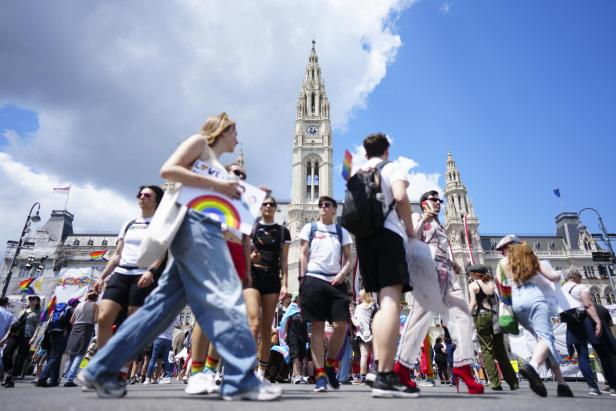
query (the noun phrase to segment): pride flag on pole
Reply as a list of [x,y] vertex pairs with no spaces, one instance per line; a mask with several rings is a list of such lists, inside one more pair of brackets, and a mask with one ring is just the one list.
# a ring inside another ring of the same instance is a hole
[[25,294],[34,295],[35,293],[34,289],[32,287],[35,280],[35,278],[31,278],[21,281],[19,284],[19,290],[21,294]]
[[345,181],[346,181],[350,178],[352,166],[352,157],[351,153],[347,150],[345,150],[344,158],[343,162],[342,171],[342,175]]
[[92,252],[90,254],[91,259],[99,259],[103,257],[107,252],[109,250],[105,249],[104,250],[100,250]]
[[46,309],[41,313],[40,321],[42,322],[46,321],[50,318],[54,311],[56,306],[57,300],[56,295],[54,295],[49,302]]

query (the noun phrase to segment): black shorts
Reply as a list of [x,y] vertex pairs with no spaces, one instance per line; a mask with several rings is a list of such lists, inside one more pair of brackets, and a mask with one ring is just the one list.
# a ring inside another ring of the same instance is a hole
[[153,284],[148,287],[143,288],[139,288],[137,283],[141,275],[128,275],[115,272],[108,281],[102,298],[113,301],[124,307],[132,306],[139,307],[143,306],[145,299],[156,286],[156,284]]
[[305,357],[306,359],[306,341],[290,340],[288,345],[289,349],[289,354],[292,360],[293,359],[298,359],[302,362]]
[[349,311],[350,299],[346,282],[333,287],[329,282],[310,276],[306,276],[299,289],[302,318],[306,321],[350,321],[350,315]]
[[246,288],[250,288],[255,289],[259,291],[261,295],[275,294],[279,294],[281,289],[281,280],[280,275],[276,272],[272,272],[265,270],[260,269],[253,266],[251,269],[251,285]]
[[359,266],[365,290],[369,292],[379,292],[382,288],[390,286],[402,285],[402,292],[411,291],[410,280],[406,255],[403,239],[399,235],[388,229],[383,229],[381,233],[373,237],[365,238],[356,238],[356,247],[358,258]]

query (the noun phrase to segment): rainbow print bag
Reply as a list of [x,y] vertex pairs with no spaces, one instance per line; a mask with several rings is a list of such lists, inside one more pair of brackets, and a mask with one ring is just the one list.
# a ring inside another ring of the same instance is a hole
[[506,263],[506,259],[502,259],[499,263],[496,270],[497,271],[495,281],[496,287],[498,291],[499,299],[498,322],[500,327],[501,333],[518,335],[519,331],[519,327],[512,308],[512,293],[511,286],[507,284],[507,279],[504,272],[504,267]]

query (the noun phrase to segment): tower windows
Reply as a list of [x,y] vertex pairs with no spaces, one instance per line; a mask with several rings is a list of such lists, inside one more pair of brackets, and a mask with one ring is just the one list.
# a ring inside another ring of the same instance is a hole
[[311,93],[311,114],[314,115],[315,115],[316,110],[315,108],[316,100],[315,93]]

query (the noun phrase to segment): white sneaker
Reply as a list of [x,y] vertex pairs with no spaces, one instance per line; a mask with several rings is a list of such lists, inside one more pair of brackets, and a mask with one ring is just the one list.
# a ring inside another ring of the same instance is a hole
[[250,390],[242,392],[232,395],[223,395],[223,400],[231,401],[238,400],[263,401],[270,401],[278,399],[282,396],[282,389],[278,386],[273,385],[269,384],[261,384]]
[[159,384],[170,384],[171,382],[171,378],[169,377],[164,377],[160,379]]
[[152,383],[151,379],[150,378],[146,378],[143,383],[143,385],[148,385]]
[[215,379],[215,374],[211,372],[200,372],[189,377],[188,383],[185,389],[185,393],[192,395],[206,394],[217,393],[220,391],[220,387],[216,384]]

